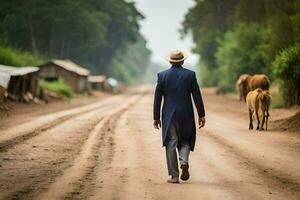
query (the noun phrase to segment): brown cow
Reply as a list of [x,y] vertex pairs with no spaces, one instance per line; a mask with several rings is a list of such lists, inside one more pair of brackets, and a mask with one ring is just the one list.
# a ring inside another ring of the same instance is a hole
[[258,88],[261,88],[263,90],[269,90],[270,82],[269,78],[267,78],[269,77],[263,74],[256,74],[252,76],[250,81],[249,84],[250,90],[252,91]]
[[250,91],[250,86],[249,88],[251,78],[252,76],[248,74],[241,74],[239,78],[236,83],[236,87],[239,94],[239,100],[242,101],[242,99],[245,103],[246,101],[246,97],[249,91]]
[[[266,131],[267,129],[268,120],[269,114],[269,109],[271,101],[271,97],[268,90],[263,91],[263,90],[259,88],[252,91],[250,91],[247,96],[246,100],[249,114],[249,118],[250,122],[249,125],[249,129],[253,129],[252,117],[255,115],[257,122],[257,126],[256,130],[264,130],[263,126],[266,120]],[[261,121],[261,126],[260,124]]]

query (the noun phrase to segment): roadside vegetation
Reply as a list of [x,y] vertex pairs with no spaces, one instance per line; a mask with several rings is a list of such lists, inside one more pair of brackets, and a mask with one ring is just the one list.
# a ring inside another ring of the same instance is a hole
[[70,97],[74,97],[75,95],[74,91],[67,85],[61,80],[55,81],[51,81],[41,80],[39,83],[40,87],[47,90],[51,92],[55,92],[57,94],[61,96]]
[[287,48],[279,53],[276,57],[275,61],[273,62],[274,74],[280,81],[280,90],[282,91],[283,95],[284,102],[289,106],[293,105],[296,101],[298,105],[300,102],[300,49],[300,43],[297,44],[297,45]]
[[44,61],[44,59],[42,57],[29,52],[25,52],[17,49],[8,47],[0,46],[0,64],[11,66],[21,67],[22,66],[35,66],[43,63]]
[[226,1],[220,0],[209,0],[205,1],[196,1],[195,5],[188,12],[182,25],[182,36],[192,33],[195,44],[194,52],[201,55],[199,66],[202,86],[217,86],[221,91],[228,92],[233,92],[235,89],[235,83],[239,75],[244,73],[253,74],[263,73],[267,75],[271,78],[272,83],[277,82],[279,85],[278,93],[275,99],[282,99],[284,106],[289,106],[300,103],[299,97],[300,63],[300,1],[296,0],[292,0],[288,1],[284,0],[230,0]]

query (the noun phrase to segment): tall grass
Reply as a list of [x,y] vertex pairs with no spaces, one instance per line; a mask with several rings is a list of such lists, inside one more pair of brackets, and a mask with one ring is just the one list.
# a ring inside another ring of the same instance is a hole
[[50,81],[42,80],[39,82],[39,86],[48,90],[51,91],[55,92],[63,96],[70,97],[76,96],[73,90],[61,80],[55,81]]
[[34,54],[9,47],[0,46],[0,64],[12,66],[18,66],[16,67],[25,66],[35,66],[43,63],[44,61],[44,59],[40,56]]

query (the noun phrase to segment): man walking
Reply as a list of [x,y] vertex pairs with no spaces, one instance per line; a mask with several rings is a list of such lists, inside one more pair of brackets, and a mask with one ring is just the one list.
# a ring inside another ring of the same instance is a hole
[[[166,155],[168,172],[171,177],[167,182],[170,183],[179,183],[179,174],[177,153],[176,149],[178,149],[180,168],[182,169],[181,180],[185,181],[189,179],[189,153],[194,150],[196,136],[196,132],[191,94],[198,112],[199,120],[199,129],[205,125],[205,112],[203,103],[195,72],[182,67],[187,55],[179,50],[175,50],[170,53],[168,60],[172,66],[167,70],[158,73],[158,77],[154,99],[154,128],[159,129],[162,125],[162,135],[163,145],[166,149]],[[162,98],[164,98],[162,112],[162,124],[160,118],[161,104]]]

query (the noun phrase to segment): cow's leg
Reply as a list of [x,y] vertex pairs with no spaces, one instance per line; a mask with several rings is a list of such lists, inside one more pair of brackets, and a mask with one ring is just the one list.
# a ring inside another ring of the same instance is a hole
[[266,116],[266,132],[268,128],[268,116]]
[[266,117],[265,112],[267,111],[263,111],[262,118],[262,122],[260,128],[261,131],[264,130],[263,125],[264,127],[265,119],[265,115]]
[[249,110],[249,119],[250,123],[249,124],[249,128],[250,130],[253,129],[253,124],[252,117],[253,113],[249,108],[248,112]]
[[266,113],[266,131],[268,128],[268,122],[269,114],[269,110],[267,108]]
[[260,125],[260,121],[258,111],[257,109],[255,113],[256,114],[257,122],[257,126],[256,130],[259,130]]

